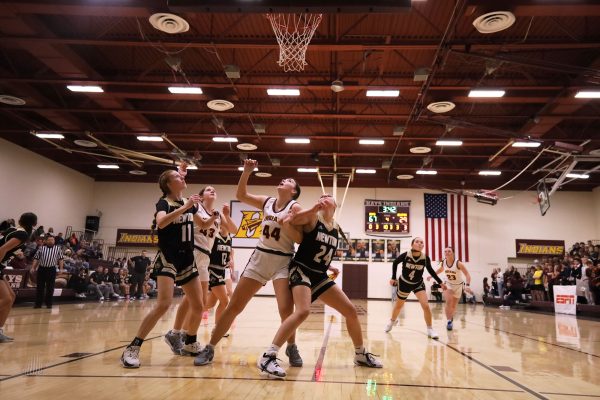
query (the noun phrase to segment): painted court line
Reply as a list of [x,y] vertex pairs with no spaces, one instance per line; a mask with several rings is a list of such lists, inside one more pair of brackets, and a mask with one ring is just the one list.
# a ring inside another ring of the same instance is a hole
[[315,367],[312,378],[313,383],[321,380],[323,362],[332,326],[333,321],[335,317],[332,315],[329,322],[326,333],[325,333],[321,349]]
[[[100,352],[92,353],[88,355],[53,364],[42,367],[37,368],[33,371],[25,371],[18,374],[12,375],[2,378],[0,378],[0,382],[31,374],[33,372],[36,374],[38,374],[43,371],[59,366],[75,362],[84,359],[107,353],[116,350],[121,349],[126,347],[127,345],[120,346],[105,350]],[[162,337],[162,335],[150,338],[144,340],[147,341]]]
[[520,388],[529,393],[538,399],[549,400],[548,398],[524,385],[520,383],[501,373],[495,369],[476,359],[470,355],[456,348],[451,345],[438,340],[442,344],[465,357],[471,361],[479,365],[503,379]]
[[600,356],[595,354],[576,349],[551,342],[549,342],[536,338],[517,333],[507,331],[489,326],[467,321],[467,323],[483,327],[507,334],[513,335],[534,341],[557,347],[568,350],[574,351],[583,354],[598,358],[600,358]]
[[[258,377],[254,378],[244,377],[224,377],[206,376],[206,377],[191,375],[176,376],[154,375],[126,375],[83,375],[61,374],[55,375],[47,375],[35,376],[35,378],[115,378],[119,379],[123,378],[132,379],[138,378],[143,379],[187,379],[210,380],[224,380],[253,381],[264,382],[268,379]],[[469,387],[434,385],[405,384],[401,383],[385,383],[386,386],[416,388],[439,389],[479,391],[511,393],[523,393],[523,390]],[[318,383],[342,384],[351,385],[358,385],[363,386],[369,383],[366,381],[355,381],[355,382],[328,380],[323,380]],[[271,382],[279,384],[299,382],[302,383],[313,383],[313,379],[286,379],[284,380],[268,380],[269,384]]]

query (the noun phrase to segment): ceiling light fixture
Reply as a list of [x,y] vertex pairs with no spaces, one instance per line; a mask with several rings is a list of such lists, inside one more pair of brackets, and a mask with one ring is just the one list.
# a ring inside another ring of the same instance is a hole
[[386,142],[382,139],[360,139],[359,142],[359,144],[366,145],[382,145]]
[[401,94],[399,90],[367,90],[366,95],[368,97],[397,97]]
[[478,174],[482,176],[497,176],[501,175],[501,171],[493,170],[483,170],[478,172]]
[[308,144],[310,143],[310,139],[308,138],[285,138],[285,142],[289,144]]
[[437,175],[437,171],[435,170],[418,170],[417,169],[416,174],[423,175]]
[[318,172],[318,169],[316,168],[301,168],[303,167],[299,168],[298,167],[297,171],[303,173],[314,173]]
[[63,135],[59,133],[37,133],[35,134],[38,138],[47,139],[64,139],[64,135]]
[[160,136],[137,136],[137,139],[140,141],[156,142],[160,142],[164,141],[162,137]]
[[191,87],[187,86],[189,87],[168,87],[169,92],[173,94],[202,94],[203,92],[201,88],[199,87]]
[[358,174],[375,174],[376,172],[376,170],[374,169],[357,169],[354,171]]
[[469,92],[469,93],[468,97],[475,98],[499,98],[504,96],[506,92],[504,90],[488,89],[474,89]]
[[119,165],[113,164],[99,164],[96,166],[100,169],[119,169]]
[[575,96],[575,98],[592,99],[600,99],[600,91],[578,91]]
[[88,86],[82,85],[67,85],[67,89],[68,89],[73,92],[95,93],[101,93],[105,91],[99,86],[92,85]]
[[589,174],[582,174],[574,173],[570,173],[566,175],[567,178],[580,179],[587,179],[589,178]]
[[[241,167],[238,167],[238,171],[244,171],[244,167],[243,166],[239,166]],[[254,167],[254,171],[258,171],[258,170],[257,166],[255,169]]]
[[460,140],[439,140],[435,142],[437,146],[460,146],[464,143]]
[[214,137],[212,138],[213,142],[223,142],[234,143],[238,142],[238,139],[235,137]]
[[541,144],[540,142],[526,141],[517,141],[512,144],[512,147],[523,148],[536,148],[542,145]]
[[298,89],[287,89],[269,88],[271,89],[267,89],[267,94],[271,96],[299,96],[300,94],[300,90]]

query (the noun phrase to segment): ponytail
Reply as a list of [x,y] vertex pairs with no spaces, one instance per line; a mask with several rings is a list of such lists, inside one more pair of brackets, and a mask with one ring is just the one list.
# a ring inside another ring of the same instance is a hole
[[[162,193],[162,195],[159,201],[167,196],[170,192],[168,185],[172,171],[173,170],[165,170],[159,177],[158,183]],[[155,211],[151,227],[151,238],[154,242],[154,236],[157,226],[156,216],[159,211]]]

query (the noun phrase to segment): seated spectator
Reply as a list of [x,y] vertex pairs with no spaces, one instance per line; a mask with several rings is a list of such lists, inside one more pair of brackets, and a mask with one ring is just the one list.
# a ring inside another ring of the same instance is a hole
[[112,284],[106,282],[106,277],[104,273],[104,268],[98,265],[97,270],[91,273],[88,288],[89,291],[93,292],[100,301],[104,301],[105,299],[116,298],[120,297],[114,292]]
[[464,287],[465,303],[476,304],[476,297],[474,293],[470,287],[466,286]]
[[488,283],[488,279],[489,278],[485,277],[483,279],[483,297],[486,298],[490,295],[490,291],[491,289],[489,284]]
[[436,302],[442,302],[442,298],[441,287],[437,282],[434,282],[431,287],[431,293],[434,297]]
[[64,246],[65,244],[65,240],[61,231],[55,238],[55,240],[56,244],[60,246]]
[[511,305],[515,303],[519,303],[522,299],[523,285],[523,281],[518,271],[515,271],[514,274],[509,282],[507,282],[507,292],[504,297],[504,301],[503,305]]
[[23,251],[19,251],[15,253],[15,258],[14,256],[8,265],[14,269],[20,269],[22,270],[27,269],[28,264],[25,255]]
[[127,268],[122,268],[119,270],[120,284],[120,293],[124,295],[127,300],[129,300],[130,296],[130,276]]
[[69,243],[71,247],[74,251],[77,251],[79,248],[79,241],[77,238],[75,233],[72,233],[68,240]]
[[74,271],[71,275],[67,284],[67,287],[75,290],[76,294],[75,296],[79,298],[86,298],[85,294],[87,290],[88,286],[88,280],[87,271],[82,268]]
[[123,297],[124,295],[125,294],[120,292],[121,285],[121,280],[119,272],[119,267],[115,266],[114,266],[110,272],[106,275],[106,283],[108,284],[112,284],[113,287],[113,291],[119,295],[119,297]]
[[14,219],[8,219],[3,221],[0,224],[0,232],[2,232],[12,227],[16,227]]

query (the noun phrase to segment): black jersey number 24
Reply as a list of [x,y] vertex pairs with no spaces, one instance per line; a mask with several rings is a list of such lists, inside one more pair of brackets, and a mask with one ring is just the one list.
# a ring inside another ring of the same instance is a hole
[[315,255],[314,260],[317,263],[321,263],[324,265],[328,265],[332,262],[331,261],[333,255],[334,249],[332,248],[329,249],[329,253],[327,250],[328,250],[326,246],[322,245],[320,247],[320,251]]

